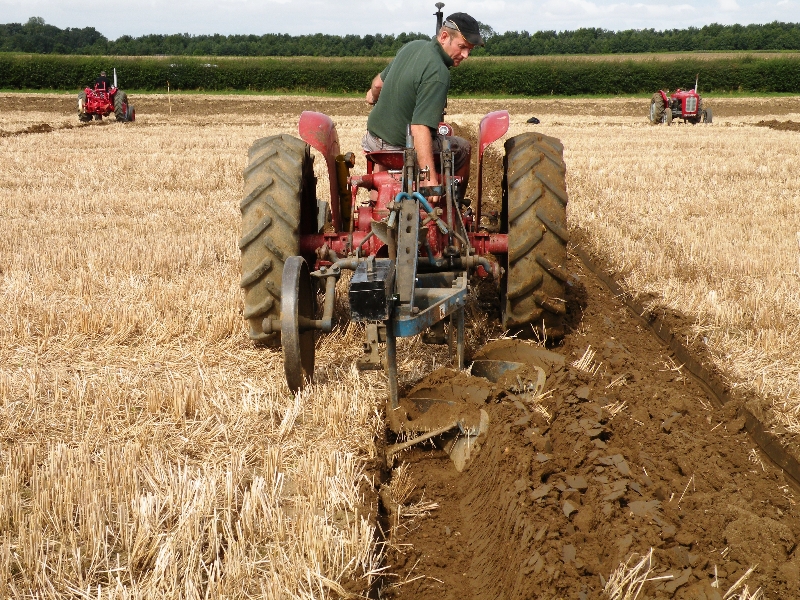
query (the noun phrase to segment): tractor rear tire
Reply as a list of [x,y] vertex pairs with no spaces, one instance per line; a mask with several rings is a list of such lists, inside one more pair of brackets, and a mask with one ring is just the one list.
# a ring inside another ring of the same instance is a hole
[[660,93],[657,93],[652,96],[649,117],[650,123],[654,125],[661,124],[663,120],[665,109],[662,97]]
[[115,94],[114,101],[114,110],[116,121],[128,122],[128,102],[126,92],[119,91]]
[[[314,176],[313,159],[308,144],[292,136],[284,134],[259,139],[250,147],[248,164],[244,171],[244,196],[240,204],[242,216],[242,236],[239,242],[241,257],[241,286],[244,290],[244,317],[249,323],[249,337],[255,341],[274,346],[280,343],[281,286],[284,267],[287,258],[300,255],[300,234],[314,233],[316,228],[316,180]],[[272,331],[264,331],[263,323],[266,317],[272,318],[274,325]],[[313,256],[305,258],[313,265]]]
[[566,311],[565,294],[568,233],[566,221],[566,209],[568,198],[565,179],[566,167],[563,158],[563,147],[558,139],[533,132],[511,137],[505,144],[506,155],[504,161],[502,230],[508,234],[508,250],[505,281],[501,288],[501,303],[503,327],[523,335],[533,334],[535,329],[541,338],[556,339],[564,336],[564,319]]
[[78,115],[79,121],[84,122],[88,122],[92,120],[92,116],[86,113],[85,109],[87,102],[87,97],[85,91],[81,91],[78,95]]

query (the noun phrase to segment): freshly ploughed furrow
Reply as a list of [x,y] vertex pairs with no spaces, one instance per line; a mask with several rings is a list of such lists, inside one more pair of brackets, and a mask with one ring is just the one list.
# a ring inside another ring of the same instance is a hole
[[[791,483],[762,455],[747,434],[735,405],[717,406],[653,336],[575,259],[571,259],[568,305],[573,326],[558,351],[566,358],[564,366],[549,365],[546,393],[538,402],[525,383],[508,376],[497,384],[464,374],[437,372],[419,384],[429,396],[438,384],[446,397],[454,388],[478,390],[472,400],[484,398],[491,421],[487,436],[470,464],[459,474],[444,451],[427,445],[400,454],[394,466],[403,464],[417,488],[408,499],[390,540],[383,597],[426,599],[461,598],[492,599],[561,598],[599,598],[612,572],[633,555],[644,556],[653,548],[651,576],[662,578],[647,584],[644,598],[719,599],[754,565],[757,569],[744,581],[752,591],[760,586],[768,598],[791,598],[800,584],[800,553],[795,546],[800,533],[800,515]],[[487,357],[531,363],[528,341],[504,340],[490,344]]]

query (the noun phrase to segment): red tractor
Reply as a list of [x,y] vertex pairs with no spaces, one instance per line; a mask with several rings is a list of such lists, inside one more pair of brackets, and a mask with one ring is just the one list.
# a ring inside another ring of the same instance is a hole
[[[244,314],[253,341],[283,347],[286,380],[291,391],[297,391],[314,378],[316,338],[332,330],[337,282],[345,269],[353,272],[348,288],[349,318],[363,325],[365,339],[358,368],[385,370],[388,382],[387,420],[394,433],[421,433],[406,445],[458,427],[468,439],[486,426],[478,410],[463,412],[444,399],[412,398],[399,402],[396,338],[428,333],[430,341],[449,343],[454,364],[463,369],[465,309],[471,277],[491,277],[498,284],[503,327],[559,339],[564,333],[567,244],[565,162],[559,140],[531,131],[506,140],[499,233],[480,228],[484,151],[509,130],[509,112],[502,110],[485,115],[478,128],[477,196],[473,205],[460,193],[461,177],[454,175],[453,154],[446,139],[437,158],[440,186],[428,185],[429,174],[419,167],[409,128],[405,150],[366,153],[366,174],[351,176],[356,154],[341,152],[334,122],[325,114],[303,111],[299,121],[299,138],[285,134],[258,139],[251,147],[244,175],[244,196],[240,203],[242,221],[240,286],[244,289]],[[319,152],[327,165],[329,197],[318,199],[311,147]]]
[[712,122],[712,112],[710,108],[704,108],[702,97],[698,94],[697,80],[694,89],[685,90],[678,88],[673,94],[668,97],[668,91],[661,90],[652,96],[649,117],[651,124],[665,123],[670,126],[673,119],[680,118],[687,122],[694,124]]
[[93,119],[99,120],[113,113],[117,121],[126,122],[135,122],[135,107],[128,103],[127,94],[117,88],[116,72],[114,70],[114,84],[109,90],[97,83],[93,88],[87,87],[78,94],[78,117],[81,122],[87,122]]
[[[242,203],[241,278],[250,337],[257,342],[283,346],[287,384],[296,391],[313,378],[316,336],[332,330],[336,283],[344,269],[354,271],[349,286],[350,319],[363,323],[366,337],[360,368],[387,370],[390,424],[393,430],[414,429],[404,421],[395,419],[398,403],[395,338],[419,334],[447,320],[454,363],[464,366],[464,310],[471,275],[494,278],[500,288],[503,327],[515,330],[535,328],[551,339],[564,334],[567,229],[565,169],[562,146],[557,139],[530,131],[506,140],[500,233],[492,233],[480,228],[483,160],[485,148],[508,132],[509,112],[499,111],[486,115],[479,126],[477,201],[473,209],[458,200],[460,177],[453,175],[453,154],[446,148],[438,158],[441,186],[426,186],[426,173],[419,168],[410,134],[406,150],[366,153],[366,175],[350,176],[356,156],[341,153],[334,123],[323,113],[303,112],[299,121],[300,139],[285,134],[259,139],[249,149],[249,163],[244,172],[244,197]],[[311,147],[319,151],[327,164],[331,196],[325,199],[325,223],[320,222]],[[325,290],[321,319],[317,306],[317,292]]]

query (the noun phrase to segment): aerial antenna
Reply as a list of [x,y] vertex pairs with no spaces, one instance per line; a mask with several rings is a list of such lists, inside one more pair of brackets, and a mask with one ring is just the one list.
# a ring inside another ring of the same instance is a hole
[[435,6],[438,12],[434,13],[437,18],[436,31],[435,35],[438,36],[443,24],[443,13],[441,10],[445,5],[441,2],[436,2]]

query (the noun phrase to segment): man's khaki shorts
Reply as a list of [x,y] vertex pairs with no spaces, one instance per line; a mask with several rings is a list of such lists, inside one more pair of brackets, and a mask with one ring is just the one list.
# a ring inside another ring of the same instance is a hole
[[[435,154],[440,154],[442,147],[442,143],[445,138],[450,141],[450,148],[454,155],[454,171],[457,171],[463,167],[470,157],[471,145],[469,141],[463,138],[455,136],[440,136],[438,135],[433,138],[433,150]],[[367,131],[362,140],[362,147],[366,152],[383,151],[404,150],[403,146],[392,145],[384,141],[380,138]]]

